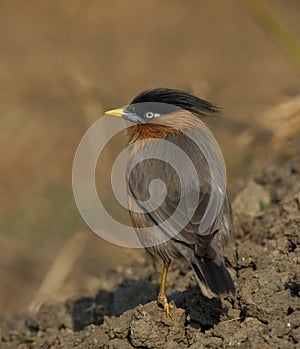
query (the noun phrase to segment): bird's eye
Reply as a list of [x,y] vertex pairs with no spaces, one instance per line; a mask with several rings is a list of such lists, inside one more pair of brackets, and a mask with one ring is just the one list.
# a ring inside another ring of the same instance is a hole
[[152,112],[148,112],[144,115],[146,115],[146,118],[150,119],[154,117],[154,113]]

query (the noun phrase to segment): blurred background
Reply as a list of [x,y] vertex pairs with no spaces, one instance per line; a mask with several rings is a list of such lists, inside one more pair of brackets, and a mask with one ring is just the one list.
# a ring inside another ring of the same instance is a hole
[[[234,180],[254,173],[275,158],[284,162],[289,161],[295,140],[299,139],[300,111],[300,49],[300,2],[296,0],[233,0],[145,1],[95,0],[49,1],[29,0],[25,2],[11,0],[0,3],[0,99],[1,118],[0,139],[0,312],[7,315],[28,307],[32,308],[45,296],[67,297],[79,291],[100,288],[99,276],[120,265],[134,260],[140,262],[144,256],[138,251],[114,246],[100,239],[86,227],[76,208],[71,187],[72,163],[77,146],[85,132],[106,110],[126,104],[141,90],[159,86],[183,89],[214,102],[223,108],[225,117],[209,124],[222,148],[227,165],[229,186]],[[113,143],[101,163],[103,171],[109,167],[118,145]],[[103,191],[105,197],[110,201],[110,192]],[[100,187],[102,173],[100,168],[98,182]]]

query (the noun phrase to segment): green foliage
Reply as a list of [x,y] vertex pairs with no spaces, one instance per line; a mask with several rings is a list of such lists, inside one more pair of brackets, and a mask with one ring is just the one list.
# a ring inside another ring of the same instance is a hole
[[270,205],[271,204],[266,203],[262,200],[260,198],[259,204],[260,208],[260,212],[263,212],[269,209]]
[[20,337],[20,341],[23,342],[32,343],[36,341],[36,336],[31,334],[28,330],[25,330],[21,332]]

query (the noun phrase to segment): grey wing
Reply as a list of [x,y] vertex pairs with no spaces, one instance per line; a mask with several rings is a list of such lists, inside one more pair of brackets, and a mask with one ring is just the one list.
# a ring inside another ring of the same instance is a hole
[[[140,161],[132,170],[128,178],[128,189],[130,198],[131,206],[134,210],[140,209],[141,213],[131,213],[131,217],[135,228],[159,225],[162,233],[176,241],[189,245],[198,255],[204,255],[214,236],[215,231],[219,228],[220,222],[219,213],[209,227],[204,231],[199,230],[208,206],[211,205],[210,210],[213,211],[215,207],[223,206],[224,196],[222,192],[213,199],[219,201],[217,206],[211,200],[211,191],[213,178],[209,167],[204,155],[199,150],[197,146],[187,137],[183,136],[179,139],[170,137],[169,140],[185,151],[190,161],[180,165],[184,167],[185,178],[184,179],[185,186],[182,186],[182,182],[172,165],[175,161],[176,153],[169,149],[160,149],[163,156],[168,162],[155,159],[148,159],[144,161]],[[162,194],[162,189],[159,185],[151,187],[151,194],[149,190],[152,179],[159,179],[165,184],[166,194],[163,201],[157,208],[156,204],[160,201]],[[192,167],[196,170],[196,178],[193,174]]]

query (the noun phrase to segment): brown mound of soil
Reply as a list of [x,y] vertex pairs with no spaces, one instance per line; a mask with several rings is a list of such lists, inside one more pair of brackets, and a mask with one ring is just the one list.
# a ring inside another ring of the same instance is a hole
[[35,317],[23,314],[2,323],[1,348],[52,348],[238,348],[295,348],[300,346],[300,213],[300,161],[284,166],[272,166],[265,169],[261,175],[246,182],[236,184],[232,191],[235,195],[234,203],[235,213],[235,235],[227,250],[227,261],[233,273],[237,290],[236,297],[221,300],[215,299],[210,300],[202,296],[191,271],[186,265],[173,266],[168,276],[168,295],[173,305],[171,313],[173,319],[167,319],[163,311],[157,307],[155,300],[156,294],[156,286],[152,279],[154,272],[150,264],[143,265],[137,264],[120,268],[103,277],[102,288],[97,295],[80,295],[66,302],[50,301],[42,305]]

